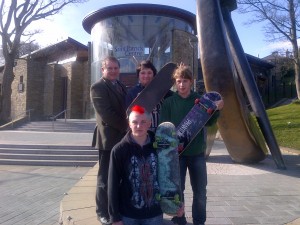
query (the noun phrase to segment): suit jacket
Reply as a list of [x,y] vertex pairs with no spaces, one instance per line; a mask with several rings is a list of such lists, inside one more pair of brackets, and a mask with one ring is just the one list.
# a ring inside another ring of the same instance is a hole
[[125,100],[126,92],[126,88],[119,82],[122,88],[122,94],[119,92],[117,90],[110,80],[108,80],[103,77],[91,86],[90,94],[93,105],[95,110],[96,118],[96,127],[94,133],[93,142],[93,146],[101,150],[106,150],[110,151],[116,143],[118,143],[126,133],[128,128],[128,124],[126,114]]

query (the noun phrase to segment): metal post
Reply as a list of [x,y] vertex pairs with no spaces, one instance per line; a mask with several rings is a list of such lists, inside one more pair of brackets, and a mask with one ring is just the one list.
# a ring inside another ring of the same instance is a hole
[[66,124],[67,115],[67,111],[66,109],[64,113],[65,117],[65,122]]

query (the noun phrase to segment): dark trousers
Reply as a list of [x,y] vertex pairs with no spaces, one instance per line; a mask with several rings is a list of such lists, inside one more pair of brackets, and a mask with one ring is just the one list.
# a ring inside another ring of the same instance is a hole
[[99,166],[97,178],[96,199],[96,212],[99,218],[100,217],[104,217],[109,218],[108,209],[108,197],[107,193],[108,181],[108,171],[109,167],[110,155],[111,151],[109,151],[99,150]]
[[180,171],[181,179],[182,193],[185,189],[185,183],[187,168],[189,171],[190,181],[192,189],[193,195],[192,210],[193,224],[204,224],[206,220],[206,206],[207,198],[206,194],[207,178],[207,173],[206,162],[205,158],[203,154],[199,155],[193,156],[180,156]]

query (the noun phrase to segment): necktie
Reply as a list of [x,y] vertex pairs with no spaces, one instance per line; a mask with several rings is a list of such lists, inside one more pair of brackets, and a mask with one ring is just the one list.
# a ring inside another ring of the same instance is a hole
[[123,90],[121,86],[117,80],[114,84],[115,87],[118,92],[122,95],[123,95]]

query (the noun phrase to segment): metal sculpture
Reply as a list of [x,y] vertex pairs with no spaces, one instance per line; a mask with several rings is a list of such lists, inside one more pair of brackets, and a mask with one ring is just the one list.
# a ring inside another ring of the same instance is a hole
[[[236,162],[241,163],[255,163],[261,161],[266,158],[267,152],[265,140],[269,149],[278,168],[285,169],[285,165],[279,148],[257,88],[254,78],[235,30],[231,18],[230,12],[237,8],[236,0],[197,0],[197,25],[201,62],[204,80],[207,91],[217,91],[222,95],[225,104],[218,122],[218,127],[231,158]],[[246,104],[242,91],[241,86],[243,86],[254,112],[258,125],[251,116]]]

